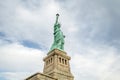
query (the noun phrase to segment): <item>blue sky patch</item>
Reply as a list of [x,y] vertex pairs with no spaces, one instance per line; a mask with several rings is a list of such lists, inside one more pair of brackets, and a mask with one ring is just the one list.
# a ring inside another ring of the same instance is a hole
[[5,37],[5,34],[2,32],[0,32],[0,37]]
[[39,49],[43,49],[44,48],[40,45],[36,43],[29,40],[24,40],[20,43],[22,43],[22,45],[26,46],[26,47]]
[[7,80],[4,76],[0,76],[0,80]]

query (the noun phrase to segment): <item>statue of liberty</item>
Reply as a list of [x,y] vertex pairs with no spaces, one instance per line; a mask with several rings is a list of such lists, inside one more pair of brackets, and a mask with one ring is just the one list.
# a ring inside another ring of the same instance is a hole
[[61,26],[59,22],[58,24],[58,20],[59,14],[56,14],[56,21],[54,25],[54,42],[51,47],[50,50],[50,51],[54,49],[64,50],[64,40],[65,36],[64,36],[62,31],[60,29]]

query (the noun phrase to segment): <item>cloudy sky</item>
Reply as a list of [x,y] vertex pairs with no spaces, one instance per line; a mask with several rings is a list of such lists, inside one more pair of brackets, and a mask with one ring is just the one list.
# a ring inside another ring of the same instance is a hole
[[22,80],[31,75],[37,72],[42,72],[43,68],[43,57],[48,53],[51,46],[53,42],[53,26],[55,22],[55,17],[56,13],[60,14],[59,22],[60,22],[62,26],[61,29],[66,36],[65,41],[65,50],[68,55],[72,57],[70,62],[71,66],[71,70],[76,80],[120,80],[120,9],[120,0],[0,0],[0,80]]

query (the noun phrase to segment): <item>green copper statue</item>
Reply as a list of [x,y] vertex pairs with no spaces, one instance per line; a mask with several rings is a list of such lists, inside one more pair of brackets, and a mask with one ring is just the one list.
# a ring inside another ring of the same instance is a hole
[[58,20],[59,14],[56,14],[56,21],[54,25],[54,42],[51,47],[50,51],[54,49],[64,50],[64,40],[65,36],[64,36],[62,31],[60,29],[61,26],[58,22]]

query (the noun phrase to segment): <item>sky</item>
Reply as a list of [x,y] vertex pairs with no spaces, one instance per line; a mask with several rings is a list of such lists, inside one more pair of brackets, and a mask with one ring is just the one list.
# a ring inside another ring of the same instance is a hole
[[65,50],[69,56],[71,56],[70,64],[72,74],[74,75],[74,80],[120,80],[120,21],[120,0],[0,0],[0,80],[22,80],[33,74],[37,72],[42,72],[44,64],[43,59],[49,51],[50,48],[53,42],[53,26],[55,22],[56,13],[60,13],[59,21],[61,25],[61,29],[66,37],[65,38]]

